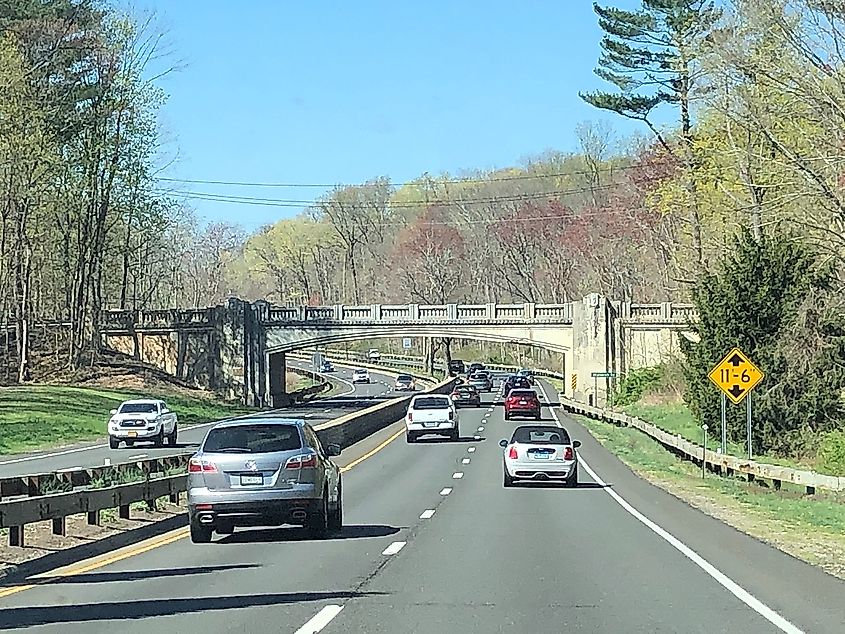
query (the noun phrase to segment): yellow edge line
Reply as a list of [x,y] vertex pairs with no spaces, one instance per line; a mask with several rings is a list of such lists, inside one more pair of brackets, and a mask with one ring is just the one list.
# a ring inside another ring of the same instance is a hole
[[[189,535],[189,531],[185,528],[176,533],[168,535],[156,541],[150,542],[112,556],[82,566],[58,573],[45,573],[31,578],[37,582],[31,584],[15,586],[6,589],[0,590],[0,599],[49,583],[54,577],[70,577],[80,575],[141,554],[183,539]],[[339,469],[340,473],[345,473],[382,450],[405,432],[403,428],[373,449],[346,466]],[[41,575],[46,577],[42,580],[38,580]]]

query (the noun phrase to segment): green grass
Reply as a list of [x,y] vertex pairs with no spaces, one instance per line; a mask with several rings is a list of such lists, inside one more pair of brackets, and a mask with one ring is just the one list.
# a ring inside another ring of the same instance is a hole
[[[142,395],[125,392],[101,389],[60,386],[27,386],[0,388],[0,455],[31,450],[38,450],[76,442],[102,438],[105,434],[109,411],[127,399],[138,398]],[[247,413],[252,410],[241,405],[221,402],[208,398],[192,397],[181,393],[163,393],[159,395],[178,416],[181,425],[190,425]]]
[[[701,446],[703,438],[703,433],[698,422],[684,403],[646,404],[640,402],[628,405],[622,408],[626,413],[651,423],[670,433],[679,434],[685,439]],[[775,465],[806,469],[814,466],[806,461],[768,455],[755,456],[756,461]],[[745,443],[733,442],[729,440],[727,446],[727,454],[744,458],[747,454]],[[711,434],[708,438],[708,447],[714,450],[718,447],[719,442]]]
[[784,525],[799,532],[804,529],[845,535],[845,500],[835,495],[818,494],[812,497],[802,495],[803,489],[785,483],[780,491],[757,484],[750,484],[739,478],[722,478],[710,473],[702,480],[700,468],[691,463],[680,460],[663,448],[660,444],[633,428],[619,427],[579,416],[579,420],[594,437],[629,466],[652,481],[671,483],[670,490],[691,491],[753,515],[762,520],[774,530]]

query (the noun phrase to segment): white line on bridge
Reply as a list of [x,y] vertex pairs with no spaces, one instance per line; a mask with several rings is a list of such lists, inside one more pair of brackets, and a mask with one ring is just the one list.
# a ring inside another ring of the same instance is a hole
[[313,617],[293,634],[316,634],[323,630],[340,612],[344,607],[340,605],[328,605],[324,607]]
[[397,554],[406,545],[406,541],[398,541],[390,544],[382,553],[384,555],[389,556]]
[[429,519],[435,514],[435,510],[433,509],[429,509],[425,511],[420,515],[420,519]]
[[446,487],[447,488],[443,488],[440,492],[440,496],[441,495],[445,496],[450,494],[452,492],[452,488]]

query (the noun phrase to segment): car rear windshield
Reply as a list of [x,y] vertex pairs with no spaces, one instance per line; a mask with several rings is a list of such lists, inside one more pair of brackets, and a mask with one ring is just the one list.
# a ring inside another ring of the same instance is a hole
[[129,403],[122,405],[119,411],[121,413],[157,413],[157,407],[155,404],[147,403]]
[[462,396],[471,396],[477,393],[473,390],[467,389],[462,389],[460,388],[456,391]]
[[525,398],[536,398],[536,393],[532,390],[525,390],[517,389],[511,391],[509,395],[514,397]]
[[512,442],[527,444],[570,444],[570,440],[566,430],[559,428],[540,427],[532,428],[526,427],[516,428],[512,438]]
[[266,453],[288,451],[301,448],[301,441],[298,429],[293,425],[260,424],[242,425],[214,428],[210,431],[203,447],[203,452],[248,453]]
[[363,369],[358,369],[354,371],[354,373],[359,374],[366,374],[367,372],[367,370]]
[[448,398],[442,397],[428,397],[417,399],[413,404],[413,409],[440,409],[449,408],[449,402]]
[[397,377],[397,381],[405,382],[409,382],[412,381],[412,377],[409,375],[400,375]]
[[489,372],[483,371],[478,371],[480,372],[476,372],[473,376],[476,378],[485,379],[489,378]]

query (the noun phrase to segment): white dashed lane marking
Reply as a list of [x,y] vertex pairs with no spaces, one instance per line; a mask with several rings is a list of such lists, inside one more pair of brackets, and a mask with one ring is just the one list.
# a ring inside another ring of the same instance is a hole
[[429,510],[425,510],[420,516],[420,519],[429,519],[435,514],[435,510],[431,509],[427,509]]
[[461,462],[463,463],[461,464],[469,464],[470,462],[470,458],[463,458]]
[[475,447],[468,447],[467,450],[470,453],[474,453],[476,449]]
[[316,615],[296,631],[295,634],[316,634],[323,630],[340,612],[344,607],[340,605],[327,605],[320,610]]
[[446,487],[447,488],[443,488],[440,492],[440,496],[441,495],[445,496],[450,494],[452,492],[452,488]]
[[397,554],[407,543],[403,541],[398,541],[390,544],[382,553],[384,555],[389,556]]
[[456,472],[454,473],[453,474],[453,479],[460,479],[464,476],[463,472]]

